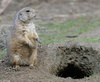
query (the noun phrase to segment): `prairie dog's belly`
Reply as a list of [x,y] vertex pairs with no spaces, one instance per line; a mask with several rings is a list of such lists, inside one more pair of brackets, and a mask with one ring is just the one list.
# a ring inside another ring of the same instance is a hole
[[[20,64],[23,65],[28,65],[30,60],[30,56],[32,55],[33,49],[26,45],[22,45],[24,46],[20,46],[20,47],[16,49],[16,53],[19,58],[20,56],[21,62]],[[15,56],[16,56],[16,55],[15,54]]]
[[32,53],[33,49],[29,47],[29,46],[25,44],[21,44],[21,47],[20,44],[17,48],[16,46],[16,52],[20,55],[25,58],[28,58]]

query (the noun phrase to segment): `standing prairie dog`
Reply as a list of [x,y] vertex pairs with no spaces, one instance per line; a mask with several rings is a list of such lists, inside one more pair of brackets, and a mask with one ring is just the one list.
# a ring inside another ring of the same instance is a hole
[[33,19],[36,17],[37,11],[29,7],[26,7],[17,12],[13,26],[10,33],[8,34],[7,39],[7,53],[9,57],[11,64],[15,66],[15,68],[21,67],[19,66],[21,65],[29,65],[31,67],[34,65],[37,60],[37,41],[39,41],[39,38],[37,33],[35,29],[35,26],[33,22]]

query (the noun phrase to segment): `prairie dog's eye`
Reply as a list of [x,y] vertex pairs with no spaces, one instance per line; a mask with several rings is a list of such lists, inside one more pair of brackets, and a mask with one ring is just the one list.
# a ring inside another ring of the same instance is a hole
[[26,10],[26,12],[30,12],[30,10]]

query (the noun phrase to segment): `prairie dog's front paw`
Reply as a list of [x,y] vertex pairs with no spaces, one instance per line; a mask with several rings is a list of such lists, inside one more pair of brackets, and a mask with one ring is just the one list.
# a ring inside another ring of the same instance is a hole
[[33,48],[35,48],[35,46],[31,43],[28,45]]
[[34,38],[36,41],[40,39],[38,37],[34,37]]
[[38,39],[40,38],[35,38],[36,41],[41,44],[40,40]]

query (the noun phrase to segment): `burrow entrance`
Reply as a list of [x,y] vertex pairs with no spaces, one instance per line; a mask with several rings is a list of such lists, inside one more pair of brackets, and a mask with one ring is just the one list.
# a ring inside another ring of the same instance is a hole
[[53,70],[53,74],[54,74],[58,77],[60,77],[65,78],[70,77],[74,79],[81,79],[85,77],[88,77],[95,73],[98,73],[99,71],[100,66],[99,62],[100,58],[99,56],[100,56],[98,53],[99,52],[95,50],[91,47],[82,46],[74,44],[73,45],[65,46],[58,46],[56,52],[56,60],[54,64],[54,66],[52,70]]
[[79,68],[73,65],[69,64],[68,67],[64,68],[64,69],[59,71],[57,74],[58,77],[62,77],[65,78],[70,77],[74,79],[81,79],[85,77],[86,77],[90,76],[88,75]]

